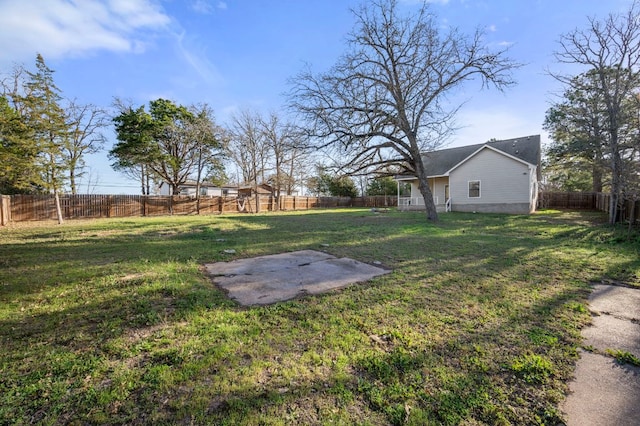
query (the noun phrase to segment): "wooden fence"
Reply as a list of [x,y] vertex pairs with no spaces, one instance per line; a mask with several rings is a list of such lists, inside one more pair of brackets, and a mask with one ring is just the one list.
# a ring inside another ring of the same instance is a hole
[[[610,194],[594,192],[548,192],[544,191],[539,193],[538,204],[538,208],[554,208],[578,210],[596,210],[606,212],[610,212]],[[619,221],[624,222],[631,220],[634,223],[640,219],[640,201],[626,200],[622,204],[619,210]]]
[[[304,210],[316,208],[355,207],[387,207],[396,206],[397,201],[395,196],[364,197],[353,198],[345,197],[312,197],[282,196],[278,199],[270,196],[263,196],[247,198],[225,197],[203,197],[198,199],[187,196],[98,195],[62,195],[60,199],[63,219],[81,219],[147,216],[232,213],[243,212],[251,213],[282,210]],[[19,222],[28,221],[53,220],[57,219],[54,197],[50,195],[14,195],[12,196],[2,196],[2,225],[6,225],[9,221]]]
[[545,208],[576,209],[593,210],[597,210],[596,200],[599,193],[593,192],[550,192],[544,191],[539,193],[538,200],[538,208]]
[[[631,221],[633,224],[640,220],[640,200],[624,200],[618,211],[618,220],[621,222],[626,222]],[[595,208],[598,210],[609,213],[610,209],[610,194],[602,193],[598,193]]]

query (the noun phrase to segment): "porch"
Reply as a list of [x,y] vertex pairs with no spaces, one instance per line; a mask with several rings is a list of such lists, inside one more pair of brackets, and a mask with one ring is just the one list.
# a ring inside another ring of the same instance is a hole
[[[421,196],[416,197],[398,197],[398,210],[402,211],[417,210],[424,210],[425,208],[424,198]],[[451,199],[449,198],[445,200],[444,197],[441,198],[437,196],[434,196],[434,202],[438,213],[449,212],[451,211]]]
[[[418,180],[412,176],[397,176],[396,179],[398,183],[398,209],[402,211],[413,210],[425,210],[425,205],[423,197],[419,190]],[[433,200],[436,207],[437,212],[441,213],[451,211],[451,198],[449,194],[449,176],[428,177],[428,183],[433,196]],[[410,189],[410,196],[405,196],[401,190],[401,185],[407,185]]]

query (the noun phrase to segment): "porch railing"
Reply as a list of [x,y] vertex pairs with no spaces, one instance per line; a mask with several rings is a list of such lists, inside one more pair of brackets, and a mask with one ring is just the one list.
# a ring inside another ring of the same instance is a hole
[[[398,207],[401,209],[405,208],[406,209],[414,207],[419,206],[421,207],[425,205],[423,197],[399,197],[398,202]],[[446,211],[451,211],[451,200],[447,199],[445,204],[446,208]],[[436,206],[440,205],[438,196],[434,196],[434,202]]]
[[424,200],[422,197],[399,197],[398,202],[398,207],[401,208],[410,208],[413,206],[423,206],[425,205]]

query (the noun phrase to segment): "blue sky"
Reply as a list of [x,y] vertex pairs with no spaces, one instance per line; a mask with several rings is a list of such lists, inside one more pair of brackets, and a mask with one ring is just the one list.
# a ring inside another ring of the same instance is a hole
[[[115,96],[128,99],[138,106],[161,97],[183,104],[206,103],[215,109],[217,122],[224,125],[234,111],[249,108],[260,111],[282,111],[288,80],[308,64],[317,72],[327,70],[345,50],[345,36],[352,29],[353,18],[349,10],[362,2],[356,0],[0,0],[0,73],[7,74],[16,62],[33,69],[37,52],[42,54],[64,96],[108,108]],[[542,133],[544,143],[548,140],[542,128],[545,112],[561,87],[545,70],[560,70],[553,57],[560,35],[586,26],[588,16],[603,18],[609,13],[626,10],[632,0],[433,0],[430,5],[444,28],[455,27],[468,34],[478,27],[486,29],[486,42],[493,47],[510,46],[510,57],[525,65],[514,74],[518,84],[505,92],[481,91],[474,83],[467,86],[462,96],[468,101],[456,117],[461,127],[450,146],[480,143],[492,138],[509,138]],[[105,153],[87,158],[93,183],[83,192],[104,193],[138,193],[138,185],[110,169]],[[409,12],[418,8],[418,0],[400,0],[401,7]],[[107,151],[116,140],[111,128],[107,133]]]

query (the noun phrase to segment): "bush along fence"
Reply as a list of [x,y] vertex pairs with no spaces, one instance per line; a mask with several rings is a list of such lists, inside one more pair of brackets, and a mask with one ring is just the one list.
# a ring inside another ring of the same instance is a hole
[[[63,219],[81,219],[173,215],[240,213],[254,213],[283,210],[305,210],[317,208],[356,207],[369,207],[376,208],[397,206],[396,196],[358,197],[326,197],[282,196],[278,198],[271,196],[256,196],[248,198],[224,197],[205,197],[197,198],[186,196],[101,195],[62,195],[60,200]],[[16,195],[8,196],[2,195],[1,200],[1,225],[6,225],[11,221],[15,222],[53,220],[57,219],[54,195]]]
[[[544,191],[539,193],[538,200],[538,208],[552,208],[578,210],[596,210],[608,213],[610,209],[610,194],[595,192],[550,192]],[[640,200],[625,200],[619,210],[619,221],[634,223],[640,219]]]

